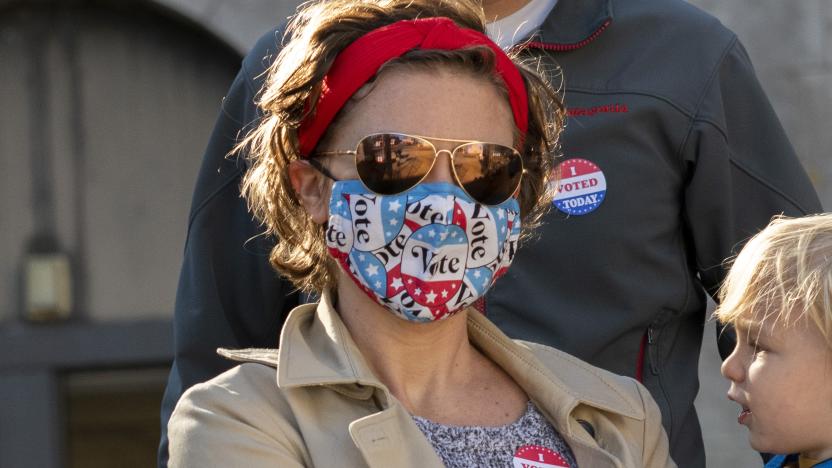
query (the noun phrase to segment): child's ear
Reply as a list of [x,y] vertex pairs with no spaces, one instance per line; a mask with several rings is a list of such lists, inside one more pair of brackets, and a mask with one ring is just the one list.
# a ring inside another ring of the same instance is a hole
[[328,185],[323,183],[321,179],[323,176],[306,161],[300,160],[295,160],[290,163],[288,168],[291,184],[300,203],[306,210],[314,222],[318,224],[322,224],[328,220],[328,206],[329,192]]

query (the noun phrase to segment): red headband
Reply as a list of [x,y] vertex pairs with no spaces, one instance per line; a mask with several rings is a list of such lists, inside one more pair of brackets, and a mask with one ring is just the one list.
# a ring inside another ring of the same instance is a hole
[[515,122],[522,136],[526,134],[528,122],[528,110],[526,89],[521,75],[512,61],[495,43],[484,34],[470,29],[460,27],[448,18],[433,18],[403,20],[372,31],[359,38],[340,52],[322,82],[322,88],[315,113],[307,118],[299,127],[300,152],[303,158],[309,157],[320,139],[338,112],[357,90],[373,77],[384,63],[413,49],[455,50],[478,45],[486,45],[494,51],[496,58],[496,70],[506,85]]

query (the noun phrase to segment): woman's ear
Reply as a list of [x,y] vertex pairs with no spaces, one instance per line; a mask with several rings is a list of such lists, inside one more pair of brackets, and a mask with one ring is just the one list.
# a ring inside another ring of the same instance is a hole
[[321,181],[322,175],[306,161],[300,160],[295,160],[290,163],[288,168],[291,184],[299,201],[315,223],[322,224],[326,222],[328,218],[328,205],[329,193],[328,186]]

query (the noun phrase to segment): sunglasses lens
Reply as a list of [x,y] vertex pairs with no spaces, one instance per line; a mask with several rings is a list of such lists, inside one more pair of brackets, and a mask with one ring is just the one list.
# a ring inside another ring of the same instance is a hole
[[491,205],[499,204],[511,197],[519,186],[523,170],[522,159],[519,153],[512,148],[500,145],[487,143],[469,143],[457,149],[453,157],[455,171],[460,183],[471,196],[480,203]]
[[[356,167],[360,178],[366,187],[376,193],[386,195],[398,194],[413,188],[430,172],[435,159],[435,149],[431,143],[423,138],[407,135],[390,133],[371,135],[361,140],[356,151]],[[512,148],[490,143],[468,143],[456,149],[453,160],[456,175],[465,190],[478,202],[491,205],[499,204],[512,196],[519,186],[523,169],[520,154]]]
[[378,134],[366,137],[359,143],[356,154],[356,169],[361,180],[367,188],[379,194],[388,195],[401,193],[417,185],[431,169],[434,159],[434,148],[428,141],[421,138],[406,135],[394,134]]

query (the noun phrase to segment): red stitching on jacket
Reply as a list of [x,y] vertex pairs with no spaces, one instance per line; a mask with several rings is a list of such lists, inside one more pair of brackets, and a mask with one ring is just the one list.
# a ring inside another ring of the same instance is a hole
[[473,309],[474,308],[482,314],[482,315],[487,316],[487,311],[485,298],[483,297],[474,302],[472,305]]
[[643,384],[644,361],[646,345],[647,343],[647,333],[646,330],[642,338],[637,358],[635,376],[636,380]]
[[599,35],[605,31],[607,27],[611,24],[611,20],[607,19],[602,25],[586,38],[578,42],[569,44],[552,44],[536,41],[532,41],[526,44],[526,47],[533,47],[562,52],[575,50],[585,46],[596,39]]

